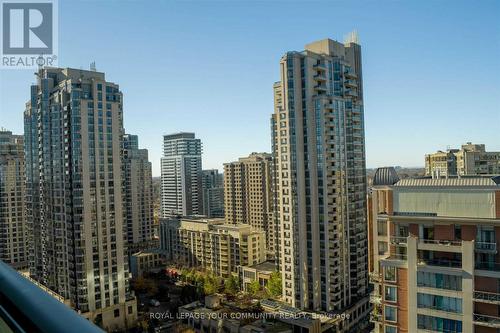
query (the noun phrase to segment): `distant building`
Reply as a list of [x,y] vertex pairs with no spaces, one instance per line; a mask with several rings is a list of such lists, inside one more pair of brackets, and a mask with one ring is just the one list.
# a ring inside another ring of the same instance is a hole
[[153,238],[153,232],[152,228],[153,222],[153,199],[152,176],[152,166],[148,159],[148,149],[139,149],[137,135],[125,134],[123,139],[124,151],[123,155],[125,176],[125,184],[124,195],[127,231],[127,238],[130,246],[145,244],[149,243]]
[[25,180],[25,164],[24,149],[23,145],[24,139],[22,135],[13,135],[11,131],[0,130],[0,259],[6,263],[19,270],[28,268],[28,251],[27,247],[28,237],[26,222],[26,216],[25,197],[26,193]]
[[227,277],[231,274],[238,275],[238,266],[249,266],[266,261],[265,240],[265,233],[248,225],[238,225],[226,224],[224,219],[209,219],[202,217],[190,217],[178,219],[162,219],[160,223],[160,236],[161,248],[168,260],[191,267],[208,270],[221,277]]
[[48,67],[37,71],[37,83],[31,86],[31,95],[24,114],[26,165],[26,201],[27,223],[30,234],[29,248],[30,276],[66,299],[70,299],[70,304],[84,316],[108,330],[123,330],[132,326],[137,318],[136,300],[129,288],[129,271],[126,249],[124,202],[123,177],[123,96],[117,84],[107,81],[104,73],[77,69]]
[[195,138],[195,133],[177,133],[164,136],[163,155],[161,159],[161,216],[164,218],[169,217],[198,215],[202,214],[203,205],[202,198],[202,159],[201,161],[202,147],[201,140]]
[[211,169],[207,170],[203,170],[202,173],[203,204],[203,215],[210,218],[219,217],[224,217],[224,198],[223,175],[219,173],[217,169]]
[[500,177],[452,176],[445,178],[410,178],[399,180],[393,168],[382,168],[377,171],[369,200],[370,278],[374,286],[371,298],[374,309],[370,319],[375,323],[375,332],[491,332],[500,329],[500,317],[498,313],[500,302],[500,256],[497,251],[500,240]]
[[148,272],[152,269],[160,267],[162,263],[162,260],[159,251],[152,251],[148,252],[144,251],[140,251],[142,252],[135,253],[130,256],[130,270],[134,279],[142,276]]
[[266,233],[267,241],[266,247],[269,257],[273,258],[275,253],[275,241],[276,243],[273,215],[272,169],[272,155],[267,153],[252,153],[248,157],[240,158],[238,161],[224,164],[224,191],[225,213],[226,222],[232,224],[247,224]]
[[427,176],[432,176],[442,177],[458,175],[496,175],[500,174],[500,152],[487,152],[484,144],[473,144],[469,142],[461,147],[461,149],[450,149],[444,152],[440,151],[425,156],[425,171]]

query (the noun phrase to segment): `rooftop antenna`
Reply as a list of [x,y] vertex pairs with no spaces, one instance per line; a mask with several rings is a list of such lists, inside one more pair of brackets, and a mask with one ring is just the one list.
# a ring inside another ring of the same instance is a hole
[[344,44],[346,45],[352,43],[359,44],[359,36],[357,30],[356,30],[351,31],[351,32],[344,36]]
[[95,61],[94,61],[90,63],[90,70],[94,72],[96,72],[96,65]]

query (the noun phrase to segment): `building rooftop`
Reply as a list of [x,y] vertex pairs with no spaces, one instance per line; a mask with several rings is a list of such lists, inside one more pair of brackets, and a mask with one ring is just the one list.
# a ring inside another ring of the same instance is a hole
[[388,185],[393,185],[399,181],[400,179],[394,167],[384,167],[380,168],[377,168],[373,180],[373,185],[375,186]]
[[467,177],[462,176],[460,177],[436,178],[425,177],[427,178],[408,178],[400,180],[393,186],[400,187],[489,187],[493,186],[496,187],[500,186],[500,176],[491,176],[479,177],[481,176]]
[[274,261],[265,261],[265,262],[258,264],[256,264],[249,267],[260,271],[269,271],[271,272],[276,271],[276,265]]

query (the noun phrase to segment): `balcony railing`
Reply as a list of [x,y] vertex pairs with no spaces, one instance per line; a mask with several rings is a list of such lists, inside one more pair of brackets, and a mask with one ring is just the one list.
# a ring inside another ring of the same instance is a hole
[[446,259],[419,259],[418,262],[419,265],[423,265],[438,266],[443,267],[460,268],[461,266],[461,262],[460,260]]
[[473,314],[473,320],[475,324],[495,328],[500,328],[500,318],[492,316],[480,314]]
[[382,322],[382,314],[378,313],[370,313],[370,321],[373,322]]
[[0,260],[0,322],[5,322],[6,327],[2,326],[8,332],[17,332],[21,333],[28,332],[55,333],[80,332],[102,333],[102,330],[56,299],[25,278],[5,263]]
[[475,264],[475,268],[479,270],[483,270],[496,271],[500,272],[500,263],[494,262],[476,262]]
[[460,240],[442,240],[424,239],[420,239],[419,242],[425,244],[443,245],[446,246],[460,246],[462,245],[462,241]]
[[496,253],[497,251],[497,244],[492,242],[475,242],[475,247],[476,251],[481,252],[492,253]]
[[390,239],[390,241],[392,245],[403,246],[407,246],[407,237],[399,236],[391,236]]
[[483,302],[487,303],[500,304],[500,294],[498,293],[489,292],[483,291],[474,291],[474,294],[473,299],[476,301]]

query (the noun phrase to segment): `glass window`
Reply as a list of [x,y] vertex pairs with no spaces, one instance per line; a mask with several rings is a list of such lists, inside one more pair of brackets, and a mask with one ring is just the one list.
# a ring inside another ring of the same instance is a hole
[[385,326],[385,333],[397,333],[397,327],[393,326]]
[[384,317],[386,321],[390,321],[395,322],[397,321],[397,308],[393,306],[384,305]]
[[392,286],[385,286],[385,291],[384,298],[386,301],[395,302],[397,301],[397,288]]
[[384,280],[387,281],[396,282],[396,267],[385,267],[384,270]]
[[449,297],[422,293],[417,293],[417,304],[419,308],[426,308],[450,312],[458,313],[462,313],[462,299],[453,297]]

